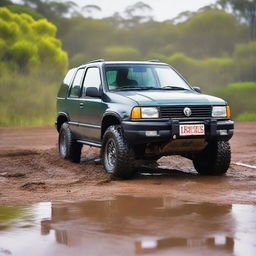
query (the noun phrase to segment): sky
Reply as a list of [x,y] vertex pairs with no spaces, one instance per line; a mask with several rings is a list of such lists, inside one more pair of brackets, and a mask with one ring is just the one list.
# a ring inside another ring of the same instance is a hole
[[175,17],[180,13],[187,10],[191,11],[195,11],[202,7],[216,2],[216,0],[77,0],[73,2],[76,2],[79,6],[84,6],[90,4],[92,4],[100,6],[102,10],[99,14],[95,15],[95,17],[110,16],[115,12],[122,12],[127,6],[135,4],[137,2],[141,1],[151,6],[153,10],[153,15],[156,20],[161,21],[171,19]]
[[[94,4],[92,5],[97,5],[101,7],[102,11],[94,14],[93,17],[98,18],[109,16],[116,12],[122,13],[126,7],[134,4],[137,2],[141,1],[151,6],[153,10],[152,14],[155,20],[161,21],[171,19],[175,17],[180,13],[184,11],[195,11],[202,7],[216,2],[216,0],[71,0],[81,6],[89,5]],[[13,0],[13,2],[19,3],[21,0]]]

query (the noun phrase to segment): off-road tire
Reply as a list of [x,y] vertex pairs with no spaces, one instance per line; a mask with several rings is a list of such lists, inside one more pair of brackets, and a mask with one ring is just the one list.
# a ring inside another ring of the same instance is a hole
[[[103,136],[101,152],[102,162],[106,171],[106,172],[110,173],[113,177],[124,179],[129,179],[136,175],[137,170],[134,164],[134,151],[127,141],[122,128],[120,125],[113,125],[108,128]],[[112,153],[112,158],[110,157]]]
[[62,158],[70,160],[72,162],[80,163],[81,154],[82,144],[78,143],[77,142],[70,128],[69,127],[68,123],[63,123],[60,130],[59,134],[58,145],[59,153]]
[[223,141],[215,141],[209,143],[204,150],[194,156],[193,163],[195,168],[197,172],[203,175],[222,175],[226,173],[229,167],[231,158],[231,151],[229,142]]

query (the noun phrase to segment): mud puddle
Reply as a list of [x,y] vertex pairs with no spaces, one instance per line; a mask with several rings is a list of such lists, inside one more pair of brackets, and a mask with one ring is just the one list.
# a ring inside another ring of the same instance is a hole
[[216,255],[256,255],[256,221],[255,217],[256,211],[256,206],[238,204],[226,205],[207,203],[194,203],[181,201],[168,197],[151,198],[145,197],[118,196],[107,200],[93,200],[81,202],[45,202],[22,207],[18,206],[0,206],[0,255],[83,255]]

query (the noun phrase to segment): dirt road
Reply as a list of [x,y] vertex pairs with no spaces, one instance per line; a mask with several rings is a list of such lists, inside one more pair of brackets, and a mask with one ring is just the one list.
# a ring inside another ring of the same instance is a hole
[[[244,122],[235,124],[235,134],[231,141],[232,151],[232,163],[226,176],[220,177],[209,177],[197,175],[190,160],[175,156],[161,158],[158,162],[161,169],[154,169],[155,174],[141,174],[136,179],[126,181],[112,180],[104,171],[102,166],[98,164],[99,150],[84,146],[82,160],[80,164],[69,163],[58,156],[56,147],[57,133],[54,127],[34,128],[0,128],[0,204],[23,204],[33,202],[64,200],[106,199],[118,195],[126,195],[154,197],[167,196],[182,200],[187,200],[199,202],[230,203],[243,203],[256,204],[256,132],[255,128],[256,122]],[[146,168],[144,172],[149,172]],[[249,166],[241,166],[244,164]]]

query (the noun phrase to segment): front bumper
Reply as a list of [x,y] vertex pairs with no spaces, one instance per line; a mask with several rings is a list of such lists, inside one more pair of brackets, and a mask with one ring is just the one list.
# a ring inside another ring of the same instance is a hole
[[[156,142],[160,142],[169,141],[175,139],[182,139],[203,138],[208,141],[213,140],[219,140],[226,141],[230,140],[233,135],[234,126],[234,122],[230,120],[219,120],[215,119],[186,121],[187,120],[179,120],[171,119],[173,120],[161,121],[123,121],[122,126],[127,139],[130,144],[144,144]],[[205,135],[187,136],[179,136],[179,124],[205,124]],[[157,131],[157,136],[146,136],[146,131]],[[223,130],[226,131],[224,135]]]

